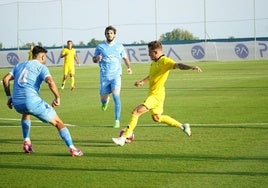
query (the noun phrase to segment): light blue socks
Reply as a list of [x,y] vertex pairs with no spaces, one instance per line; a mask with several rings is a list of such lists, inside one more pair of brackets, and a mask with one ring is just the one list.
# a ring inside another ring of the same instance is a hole
[[23,120],[22,118],[21,122],[23,137],[25,139],[27,138],[30,139],[30,134],[31,120]]
[[64,128],[63,127],[60,131],[59,129],[59,133],[61,137],[64,141],[65,143],[68,147],[69,149],[71,145],[72,146],[73,146],[73,142],[69,131],[67,127]]
[[118,94],[112,94],[114,102],[115,119],[116,120],[120,121],[118,120],[120,120],[121,112],[121,104],[120,95]]

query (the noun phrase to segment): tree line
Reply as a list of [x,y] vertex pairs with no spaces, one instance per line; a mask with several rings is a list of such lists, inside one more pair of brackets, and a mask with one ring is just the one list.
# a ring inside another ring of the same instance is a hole
[[[168,42],[172,41],[189,40],[198,40],[199,38],[194,36],[192,33],[186,30],[181,29],[177,28],[178,29],[173,29],[172,31],[165,33],[160,36],[159,41],[163,41]],[[94,47],[98,45],[100,43],[104,41],[102,40],[98,40],[94,38],[92,38],[89,42],[85,44],[85,43],[81,41],[77,44],[74,45],[77,46],[87,46]],[[36,44],[34,43],[27,43],[19,47],[22,48],[28,48],[31,44],[36,45],[43,46],[41,42],[37,42]],[[136,41],[131,44],[146,44],[147,42],[143,40],[142,40],[138,42]],[[0,49],[4,48],[3,47],[3,45],[1,41],[0,43]],[[57,47],[54,45],[52,46],[46,46],[49,47]]]

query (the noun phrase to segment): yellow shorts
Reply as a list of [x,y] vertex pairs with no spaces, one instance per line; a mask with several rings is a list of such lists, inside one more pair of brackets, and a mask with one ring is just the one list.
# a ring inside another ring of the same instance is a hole
[[152,115],[157,114],[161,114],[163,113],[163,109],[164,101],[165,97],[163,96],[159,97],[161,96],[151,95],[149,95],[144,102],[143,105],[147,107],[150,111]]
[[75,70],[74,65],[66,64],[64,64],[63,71],[64,75],[72,74],[73,76],[75,74]]

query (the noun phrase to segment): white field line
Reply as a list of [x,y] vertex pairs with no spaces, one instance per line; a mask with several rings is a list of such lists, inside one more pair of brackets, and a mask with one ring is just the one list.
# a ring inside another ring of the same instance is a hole
[[[261,123],[254,122],[250,123],[230,123],[226,124],[220,123],[204,123],[200,124],[196,123],[192,123],[191,126],[250,126],[248,125],[257,126],[268,125],[268,121],[267,123]],[[0,118],[0,120],[9,121],[21,121],[21,119],[7,118]],[[154,123],[156,124],[139,124],[142,126],[152,126],[163,125],[165,124],[160,124]],[[43,123],[42,121],[38,120],[32,120],[32,122]],[[6,125],[8,126],[0,126],[0,128],[3,127],[22,127],[20,126],[10,126]],[[68,124],[64,124],[67,126],[76,126],[78,125]],[[31,126],[34,127],[48,127],[50,126],[46,126],[42,125],[44,126]],[[112,126],[110,125],[97,125],[100,126]],[[86,126],[88,125],[84,125],[82,126]],[[95,124],[94,126],[96,126]]]
[[[248,125],[257,126],[268,125],[268,123],[259,123],[255,122],[257,123],[225,123],[227,124],[219,123],[204,123],[200,124],[196,123],[190,123],[191,126],[250,126]],[[152,126],[163,125],[167,125],[165,124],[158,123],[152,124],[144,124],[140,123],[140,126]],[[106,126],[110,126],[112,125],[108,125]]]
[[[0,120],[9,121],[16,121],[20,122],[21,120],[22,119],[8,118],[0,118]],[[31,122],[42,123],[47,124],[39,120],[31,120]],[[8,126],[0,126],[1,127],[22,127],[20,126],[10,126],[6,125]],[[31,126],[34,127],[50,127],[48,126],[43,125],[41,126]],[[77,125],[67,124],[63,124],[66,126],[75,126]],[[49,123],[48,125],[50,125]]]

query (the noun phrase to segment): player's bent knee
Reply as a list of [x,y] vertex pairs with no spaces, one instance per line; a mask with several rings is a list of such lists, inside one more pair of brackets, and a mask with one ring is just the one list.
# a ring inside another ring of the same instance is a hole
[[139,116],[145,112],[143,111],[138,108],[137,108],[133,110],[132,114],[138,116]]
[[133,116],[134,115],[141,115],[149,111],[147,107],[142,104],[138,106],[132,111]]
[[62,119],[56,118],[49,123],[51,124],[57,128],[59,130],[65,127],[64,123],[60,120]]
[[153,121],[158,122],[160,122],[160,118],[159,115],[152,115],[152,117]]

